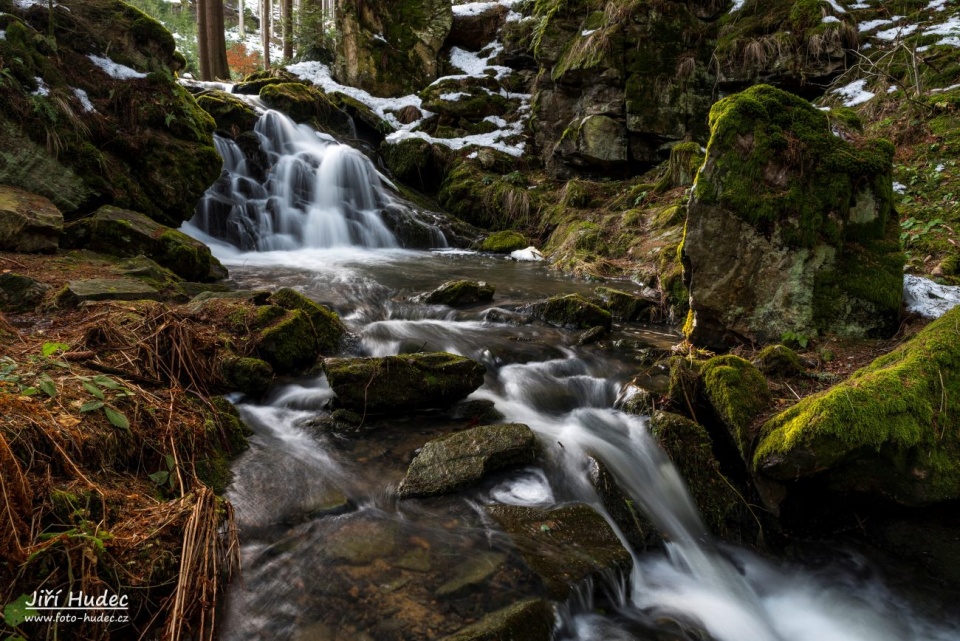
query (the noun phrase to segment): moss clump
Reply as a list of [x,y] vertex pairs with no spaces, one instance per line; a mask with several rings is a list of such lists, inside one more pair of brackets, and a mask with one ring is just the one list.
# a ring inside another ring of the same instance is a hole
[[273,369],[270,364],[260,359],[248,357],[227,356],[220,362],[220,374],[225,386],[229,389],[239,391],[254,397],[260,397],[268,390],[273,380]]
[[230,463],[234,457],[248,448],[248,437],[252,432],[241,420],[236,408],[223,397],[214,397],[209,400],[212,408],[205,422],[205,429],[208,434],[208,441],[212,446],[205,456],[196,461],[197,477],[219,494],[225,492],[233,476]]
[[800,375],[805,370],[799,357],[792,349],[783,345],[770,345],[761,350],[752,363],[765,375],[789,378]]
[[871,491],[904,504],[924,504],[960,498],[960,394],[955,393],[960,387],[960,308],[953,309],[897,349],[854,373],[849,379],[820,394],[809,397],[764,423],[761,439],[752,460],[756,470],[774,478],[788,480],[821,473],[842,482],[838,489]]
[[269,302],[286,310],[300,310],[306,314],[312,325],[320,351],[324,354],[336,353],[347,330],[337,314],[331,310],[311,300],[302,294],[290,288],[282,288],[269,297]]
[[[529,223],[532,208],[530,192],[526,187],[514,184],[511,174],[501,175],[483,169],[476,160],[461,158],[454,161],[446,175],[437,196],[438,202],[449,212],[462,220],[485,229],[503,230]],[[513,166],[514,160],[509,155],[493,151],[489,155],[490,161],[484,165],[494,169]]]
[[530,244],[527,238],[518,232],[507,230],[493,233],[483,240],[480,247],[481,251],[496,253],[509,253],[513,251],[526,248]]
[[450,151],[442,146],[433,144],[420,138],[411,137],[395,142],[384,142],[379,149],[387,167],[396,179],[418,190],[428,194],[436,194],[444,180],[449,164]]
[[301,371],[316,363],[320,350],[317,334],[309,315],[301,310],[295,309],[288,312],[277,321],[259,333],[256,350],[257,355],[265,361],[271,364],[278,374],[286,374]]
[[492,301],[496,287],[485,282],[460,280],[446,282],[434,291],[422,296],[420,300],[424,303],[446,305],[453,307]]
[[298,82],[273,83],[263,87],[259,95],[265,104],[283,112],[298,123],[308,123],[320,130],[333,135],[354,136],[354,127],[349,115],[335,106],[325,93],[318,89]]
[[769,405],[771,398],[765,378],[749,361],[733,355],[712,357],[700,367],[704,391],[709,402],[730,433],[734,441],[745,460],[749,459],[754,436],[749,429],[754,418]]
[[234,137],[245,131],[252,131],[258,119],[258,116],[252,106],[233,95],[222,91],[209,91],[197,96],[197,104],[214,119],[217,129]]
[[610,312],[589,301],[578,294],[571,294],[567,295],[551,297],[545,301],[532,305],[532,312],[538,318],[550,324],[571,329],[587,329],[599,326],[609,330],[612,325],[612,317]]
[[594,290],[598,298],[603,301],[604,305],[610,312],[613,318],[625,321],[635,321],[649,318],[656,303],[642,297],[615,289],[606,287],[598,287]]

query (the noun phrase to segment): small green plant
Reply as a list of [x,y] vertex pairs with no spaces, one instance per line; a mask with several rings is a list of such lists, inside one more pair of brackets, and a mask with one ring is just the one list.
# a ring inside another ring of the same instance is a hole
[[790,331],[782,333],[781,342],[785,345],[792,348],[798,347],[804,349],[808,346],[810,338],[800,333]]
[[164,456],[165,470],[160,470],[149,475],[149,478],[160,487],[166,486],[172,490],[175,488],[175,481],[176,475],[174,474],[176,466],[175,460],[172,455],[168,454]]
[[124,414],[108,403],[108,401],[116,401],[134,394],[111,377],[103,375],[98,375],[91,377],[78,377],[83,389],[94,398],[81,406],[80,413],[86,413],[102,409],[109,422],[116,427],[127,430],[130,426],[129,421]]

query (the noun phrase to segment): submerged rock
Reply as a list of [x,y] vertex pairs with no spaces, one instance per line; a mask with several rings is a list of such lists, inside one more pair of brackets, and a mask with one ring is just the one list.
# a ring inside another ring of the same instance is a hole
[[450,636],[444,637],[442,641],[550,641],[553,637],[554,615],[552,606],[545,600],[530,599],[511,605],[492,613],[475,623]]
[[763,84],[717,102],[711,111],[711,140],[689,204],[685,238],[681,253],[692,309],[684,332],[694,344],[717,348],[740,342],[768,342],[788,334],[811,337],[824,331],[849,336],[881,336],[891,334],[898,326],[902,289],[904,256],[899,247],[899,225],[892,201],[891,163],[894,146],[882,140],[847,141],[833,134],[827,116],[803,99]]
[[539,442],[530,428],[521,424],[497,424],[477,427],[430,441],[423,448],[411,464],[398,489],[398,495],[402,498],[420,497],[448,493],[475,484],[491,472],[508,467],[528,465],[536,462],[540,452]]
[[611,313],[577,294],[564,295],[552,297],[544,301],[531,305],[530,310],[535,317],[552,325],[573,329],[587,329],[598,326],[610,329],[612,324]]
[[923,505],[960,498],[960,398],[960,308],[953,309],[889,354],[882,356],[829,390],[806,398],[770,419],[762,426],[761,439],[752,460],[755,472],[788,484],[815,476],[832,491],[843,493],[864,493],[906,505]]
[[442,352],[410,354],[378,358],[329,358],[324,360],[323,367],[340,406],[363,413],[395,412],[448,406],[465,397],[483,383],[484,366],[470,359]]
[[207,246],[178,230],[167,227],[140,213],[105,205],[89,216],[67,225],[64,246],[74,248],[84,248],[114,256],[133,257],[142,254],[188,281],[203,281],[221,279],[227,276],[226,270],[212,254]]
[[449,281],[443,284],[435,290],[417,297],[416,301],[428,304],[439,304],[454,307],[470,305],[478,303],[490,302],[493,298],[495,290],[494,286],[484,282],[461,280],[457,281]]
[[52,252],[57,250],[63,228],[63,216],[56,206],[46,198],[15,187],[0,185],[0,250],[23,252]]
[[539,575],[553,599],[563,600],[567,598],[572,588],[584,580],[611,570],[628,571],[632,564],[632,558],[603,517],[587,505],[577,504],[549,510],[528,507],[499,505],[487,507],[487,511],[511,538],[530,568]]

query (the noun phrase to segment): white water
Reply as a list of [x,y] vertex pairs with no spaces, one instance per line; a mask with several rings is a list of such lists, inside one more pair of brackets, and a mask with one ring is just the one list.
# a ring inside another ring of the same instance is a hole
[[305,125],[298,125],[280,112],[267,110],[254,126],[264,161],[262,167],[250,159],[233,140],[216,135],[214,144],[224,160],[223,176],[206,193],[190,223],[193,228],[243,250],[286,251],[304,248],[332,248],[343,247],[394,248],[402,245],[385,221],[386,213],[426,227],[431,246],[444,247],[448,244],[440,231],[416,220],[406,206],[389,194],[388,182],[361,152]]

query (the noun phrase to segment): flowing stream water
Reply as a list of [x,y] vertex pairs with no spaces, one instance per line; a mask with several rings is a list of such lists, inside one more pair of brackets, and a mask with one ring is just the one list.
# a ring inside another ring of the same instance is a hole
[[[397,501],[395,490],[416,450],[430,439],[466,425],[457,409],[365,419],[361,434],[345,436],[321,428],[333,393],[322,375],[283,382],[260,404],[238,397],[238,408],[254,432],[251,448],[236,461],[228,495],[235,506],[242,537],[243,581],[232,585],[222,620],[223,639],[375,640],[439,638],[492,610],[544,593],[511,544],[484,513],[483,505],[500,504],[550,507],[582,501],[607,514],[587,475],[591,456],[602,460],[624,491],[670,539],[660,550],[634,551],[630,576],[609,575],[602,586],[583,585],[557,613],[556,638],[573,641],[708,639],[719,641],[936,641],[960,638],[958,626],[911,604],[886,585],[882,573],[856,551],[838,550],[819,566],[803,567],[774,562],[710,537],[679,474],[648,433],[645,419],[616,410],[628,382],[650,350],[666,349],[677,340],[666,329],[618,325],[606,347],[578,346],[576,333],[522,321],[521,305],[557,293],[590,293],[595,285],[567,279],[541,265],[458,251],[404,250],[383,220],[384,209],[407,207],[384,188],[386,182],[363,156],[269,111],[256,127],[271,162],[253,171],[234,143],[217,141],[228,170],[186,229],[210,244],[240,288],[294,287],[337,310],[356,337],[347,349],[351,354],[381,356],[406,352],[444,350],[475,358],[487,367],[484,385],[470,399],[491,401],[509,422],[525,423],[537,433],[545,449],[543,465],[497,474],[478,487],[456,495],[426,500]],[[407,297],[461,277],[495,284],[495,303],[457,310],[411,302]]]

